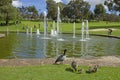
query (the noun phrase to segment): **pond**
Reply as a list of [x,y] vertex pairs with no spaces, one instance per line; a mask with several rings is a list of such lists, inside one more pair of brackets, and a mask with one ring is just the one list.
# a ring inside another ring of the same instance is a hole
[[51,37],[49,34],[50,39],[43,39],[44,35],[43,34],[39,35],[39,36],[35,34],[29,35],[28,35],[25,33],[18,33],[20,34],[14,33],[10,33],[4,38],[0,38],[0,59],[9,58],[41,58],[56,57],[63,53],[63,50],[66,49],[67,49],[67,56],[70,57],[86,57],[96,56],[94,57],[101,56],[118,55],[120,55],[120,40],[115,38],[111,38],[98,36],[90,36],[91,39],[86,41],[80,41],[81,37],[81,35],[76,35],[76,38],[72,38],[72,34],[62,34],[60,38],[64,39],[63,40],[63,41],[56,40],[60,37]]

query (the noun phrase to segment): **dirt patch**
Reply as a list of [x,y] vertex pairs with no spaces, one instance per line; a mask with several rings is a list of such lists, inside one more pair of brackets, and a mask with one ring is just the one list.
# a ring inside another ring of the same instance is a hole
[[[116,66],[120,66],[120,57],[116,56],[118,57],[114,56],[103,56],[105,57],[101,57],[97,58],[99,57],[95,58],[96,57],[92,58],[67,58],[64,62],[64,64],[72,64],[70,63],[74,60],[75,61],[80,65],[93,65],[106,66],[110,66],[115,67]],[[0,66],[31,66],[40,65],[53,64],[55,60],[55,58],[48,58],[44,59],[0,59]]]

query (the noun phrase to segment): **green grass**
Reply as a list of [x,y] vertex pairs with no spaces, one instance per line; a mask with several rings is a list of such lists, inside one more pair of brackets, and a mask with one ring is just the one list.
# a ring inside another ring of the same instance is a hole
[[[43,66],[32,66],[26,67],[28,66],[24,67],[0,67],[0,80],[119,80],[120,78],[120,67],[101,67],[98,71],[98,72],[90,74],[85,73],[85,72],[81,74],[70,72],[72,71],[66,70],[66,68],[70,68],[70,66],[68,65],[45,65]],[[80,66],[86,70],[89,67],[84,66]]]
[[[33,32],[36,32],[36,29],[39,28],[39,23],[40,25],[40,32],[43,32],[44,30],[44,26],[43,28],[44,23],[43,22],[35,21],[22,21],[21,24],[15,25],[4,26],[0,26],[0,31],[6,31],[8,27],[9,31],[13,31],[16,32],[17,30],[17,29],[22,32],[26,32],[25,28],[23,31],[22,27],[23,29],[23,25],[24,27],[28,26],[29,27],[33,27]],[[103,21],[99,22],[89,22],[89,27],[90,29],[103,28],[117,28],[118,30],[113,31],[113,34],[112,35],[116,36],[120,36],[120,22],[109,22],[107,23]],[[60,25],[60,29],[62,32],[63,33],[73,33],[73,23],[61,23]],[[81,33],[80,29],[81,31],[81,23],[76,23],[76,33],[80,33],[79,34]],[[95,32],[93,31],[89,33],[94,34],[102,34],[107,35],[107,32],[105,31],[99,31]],[[49,34],[50,32],[52,28],[53,27],[50,27],[52,23],[53,22],[49,22],[48,25],[48,30]],[[37,28],[35,29],[34,30],[34,26],[35,24]]]

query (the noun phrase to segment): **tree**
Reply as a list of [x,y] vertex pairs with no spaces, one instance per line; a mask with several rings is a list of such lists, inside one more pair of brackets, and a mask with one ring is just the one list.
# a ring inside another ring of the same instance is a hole
[[103,20],[104,15],[106,12],[106,11],[103,5],[101,4],[99,4],[95,6],[94,12],[97,19],[100,20],[100,19]]
[[23,7],[20,7],[18,8],[20,12],[23,19],[29,18],[27,16],[28,11],[27,8],[28,7],[21,6]]
[[117,11],[120,12],[120,0],[105,0],[104,5],[105,5],[109,8],[108,9],[111,13],[115,12],[116,14]]
[[61,13],[65,5],[66,4],[60,3],[62,2],[57,3],[53,0],[48,0],[46,1],[47,5],[47,8],[48,12],[47,17],[51,19],[56,20],[57,18],[57,7],[59,6],[60,7],[60,11]]
[[18,9],[12,6],[12,0],[0,0],[0,19],[4,21],[5,21],[6,25],[8,25],[9,21],[12,20],[16,20],[20,19],[20,15]]
[[69,2],[67,6],[63,9],[62,14],[65,16],[63,17],[67,16],[69,18],[84,19],[88,19],[88,15],[90,10],[90,6],[89,3],[82,0],[73,0]]
[[38,12],[35,6],[29,6],[28,8],[27,6],[28,15],[29,13],[29,18],[33,19],[37,19],[38,15]]
[[48,16],[47,14],[48,18],[53,18],[51,19],[55,20],[57,16],[57,5],[55,1],[51,0],[47,0],[46,2],[47,4]]

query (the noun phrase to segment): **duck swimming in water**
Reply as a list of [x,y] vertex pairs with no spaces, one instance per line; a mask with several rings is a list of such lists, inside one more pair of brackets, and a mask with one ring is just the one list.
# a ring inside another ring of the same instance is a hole
[[64,63],[63,62],[66,58],[66,53],[67,49],[65,49],[63,54],[59,56],[58,57],[55,62],[56,65],[58,62]]

